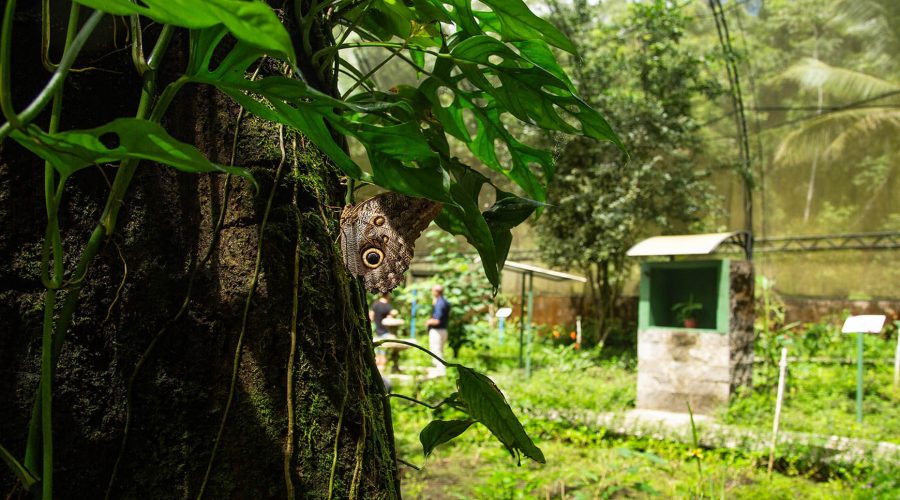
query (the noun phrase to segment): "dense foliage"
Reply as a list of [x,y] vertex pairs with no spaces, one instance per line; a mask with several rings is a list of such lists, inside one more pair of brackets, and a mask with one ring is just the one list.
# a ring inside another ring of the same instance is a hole
[[[763,446],[720,448],[662,439],[629,436],[620,426],[606,426],[598,416],[623,415],[635,406],[637,365],[633,352],[614,353],[609,349],[578,350],[558,344],[550,334],[539,336],[534,347],[534,373],[526,380],[517,368],[516,342],[499,343],[493,333],[475,339],[481,349],[464,351],[461,362],[489,371],[508,397],[512,406],[523,414],[529,429],[540,429],[535,440],[549,460],[547,465],[525,464],[519,468],[505,459],[503,450],[483,431],[473,432],[461,439],[433,450],[423,459],[417,430],[432,417],[453,418],[454,410],[444,407],[434,410],[398,402],[397,423],[398,451],[404,459],[423,468],[404,472],[404,493],[414,496],[445,494],[499,498],[536,498],[565,494],[574,498],[606,498],[618,495],[707,498],[765,498],[793,496],[892,497],[900,491],[897,464],[861,455],[851,463],[829,460],[817,446],[780,444],[774,474],[766,473],[776,386],[765,364],[756,365],[753,390],[712,417],[739,433],[751,433]],[[824,441],[834,435],[899,444],[900,419],[893,409],[900,397],[891,387],[891,365],[886,359],[895,347],[896,335],[867,337],[867,356],[880,360],[866,367],[866,424],[854,422],[854,367],[837,361],[853,356],[855,340],[839,333],[839,323],[824,322],[797,326],[787,341],[792,358],[781,422],[783,433],[812,433]],[[435,401],[448,389],[449,381],[414,379],[398,388],[425,401]],[[407,370],[412,373],[426,359],[406,358]],[[698,429],[702,442],[709,439],[702,423]],[[489,474],[470,474],[473,468],[493,471]],[[665,430],[655,429],[652,434],[671,437]],[[811,358],[830,356],[832,361]]]
[[[44,499],[53,497],[53,435],[52,416],[53,374],[89,269],[105,240],[115,232],[121,207],[140,162],[149,161],[192,173],[228,173],[256,182],[245,167],[212,163],[195,147],[172,137],[162,124],[173,98],[187,85],[211,85],[257,117],[301,133],[330,158],[348,180],[347,202],[354,202],[354,190],[364,184],[444,203],[437,223],[448,232],[465,237],[479,252],[486,277],[495,289],[511,242],[511,228],[523,222],[545,200],[547,187],[555,172],[550,154],[522,143],[507,124],[511,117],[529,126],[621,144],[605,119],[581,99],[550,48],[575,53],[576,47],[548,22],[534,15],[521,0],[484,1],[477,7],[467,0],[367,1],[299,1],[276,10],[260,0],[78,0],[72,4],[63,54],[58,65],[49,61],[49,40],[43,38],[42,61],[54,74],[21,113],[12,104],[13,79],[11,56],[15,42],[12,30],[16,1],[5,2],[0,46],[0,109],[7,121],[0,126],[0,139],[10,138],[45,161],[46,236],[40,265],[45,294],[40,388],[36,396],[24,465],[3,449],[2,457],[27,489],[41,488]],[[123,117],[82,130],[59,130],[65,80],[80,52],[105,15],[121,16],[130,29],[134,68],[141,79],[140,100],[133,117]],[[61,243],[60,210],[70,179],[89,166],[117,163],[106,205],[86,246],[70,256]],[[489,379],[462,366],[453,365],[459,375],[458,405],[474,420],[486,425],[513,453],[544,460]],[[171,80],[159,78],[159,67],[177,30],[184,30],[189,42],[187,64]],[[480,171],[450,155],[450,139],[464,143],[482,165],[510,179],[522,196],[496,188]],[[371,76],[393,57],[402,60],[418,74],[416,82],[385,88],[374,86]],[[359,69],[345,53],[375,48],[386,51],[386,60],[367,72]],[[347,141],[353,139],[365,149],[371,171],[362,169],[349,154]],[[230,411],[241,353],[239,337],[229,395],[219,433]],[[42,31],[49,34],[50,2],[42,3]],[[44,108],[50,109],[50,123],[42,126],[37,119]],[[495,201],[485,211],[479,202],[483,191]],[[261,235],[272,205],[273,190],[262,218]],[[260,276],[259,254],[249,297]],[[82,25],[82,7],[94,9]]]
[[695,163],[702,150],[693,104],[699,98],[716,96],[718,88],[708,72],[705,56],[685,46],[683,40],[691,19],[667,1],[631,4],[625,15],[600,25],[599,7],[576,1],[572,9],[556,3],[558,23],[580,44],[584,58],[569,61],[581,93],[620,125],[631,156],[627,161],[615,149],[577,139],[570,141],[560,155],[558,176],[549,193],[551,206],[536,227],[543,256],[554,265],[582,270],[589,279],[589,297],[601,343],[613,328],[613,313],[629,269],[625,264],[625,253],[640,237],[684,228],[702,220],[713,200],[705,171]]

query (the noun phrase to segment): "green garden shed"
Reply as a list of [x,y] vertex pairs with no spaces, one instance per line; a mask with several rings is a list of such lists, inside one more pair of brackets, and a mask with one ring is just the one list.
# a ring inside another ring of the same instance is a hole
[[[689,402],[694,412],[707,413],[726,403],[739,387],[751,385],[754,334],[753,330],[754,308],[753,294],[752,237],[746,232],[720,233],[653,237],[640,242],[628,251],[629,256],[646,258],[641,267],[638,318],[638,374],[637,407],[641,409],[685,412]],[[720,247],[729,246],[738,247],[738,252],[728,253],[729,258],[710,258]]]

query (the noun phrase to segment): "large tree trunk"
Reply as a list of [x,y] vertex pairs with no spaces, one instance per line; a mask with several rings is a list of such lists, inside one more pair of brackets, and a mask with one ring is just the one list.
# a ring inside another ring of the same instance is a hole
[[[398,498],[389,409],[374,361],[362,290],[345,272],[336,245],[337,219],[343,196],[336,169],[298,135],[245,115],[239,124],[233,163],[251,168],[261,187],[257,193],[244,181],[217,176],[193,176],[147,163],[142,164],[127,195],[117,231],[92,263],[54,381],[55,478],[57,498],[103,498],[109,488],[111,498],[195,498],[203,487],[205,498],[285,498],[290,482],[297,498]],[[21,459],[39,375],[43,289],[37,267],[44,227],[41,162],[8,140],[0,146],[0,436],[0,443]],[[126,49],[103,58],[103,66],[119,73],[93,71],[74,75],[66,88],[62,129],[96,126],[114,117],[133,115],[139,86]],[[196,145],[214,162],[229,164],[239,108],[211,88],[186,88],[168,113],[165,127],[179,139]],[[77,259],[97,218],[116,169],[106,166],[79,172],[70,181],[61,215],[68,268]],[[49,76],[39,65],[39,30],[35,6],[21,7],[16,26],[16,100],[20,110]],[[164,75],[182,69],[184,38],[176,39]],[[112,30],[94,36],[103,46],[94,48],[93,58],[111,51]],[[1,468],[0,496],[15,488],[13,474]],[[260,230],[274,185],[274,197],[260,245]],[[233,372],[236,376],[232,403],[226,417]],[[222,209],[226,211],[220,231],[214,229]],[[258,286],[252,286],[259,256]]]

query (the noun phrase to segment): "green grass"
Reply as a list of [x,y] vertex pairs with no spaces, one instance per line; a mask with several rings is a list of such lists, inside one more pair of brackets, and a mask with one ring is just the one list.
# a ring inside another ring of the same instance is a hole
[[[863,424],[856,423],[856,367],[845,365],[825,365],[798,361],[789,368],[780,428],[784,430],[843,436],[891,442],[900,445],[900,396],[892,388],[892,367],[885,364],[866,367],[864,379]],[[766,428],[771,426],[776,392],[776,388],[758,387],[744,397],[735,399],[728,409],[719,415],[722,422],[755,428]]]
[[[867,463],[847,468],[810,463],[801,456],[780,459],[771,478],[766,473],[766,458],[737,450],[694,450],[690,445],[606,436],[602,430],[544,420],[538,415],[554,410],[625,411],[634,407],[636,379],[634,355],[602,359],[596,351],[581,352],[547,343],[536,344],[533,353],[534,372],[529,380],[518,366],[518,345],[512,342],[464,349],[458,362],[485,372],[497,383],[548,460],[544,466],[525,459],[521,465],[479,424],[458,438],[439,447],[427,460],[423,457],[417,434],[432,418],[453,418],[453,410],[438,412],[398,399],[392,400],[398,456],[409,463],[425,466],[421,472],[404,466],[402,487],[407,498],[636,498],[655,497],[776,498],[897,498],[900,494],[900,471],[882,464]],[[891,366],[867,366],[866,420],[863,426],[855,424],[855,366],[797,363],[791,366],[781,429],[899,442],[900,434],[900,399],[890,388]],[[769,433],[774,403],[774,388],[759,386],[716,416],[720,421]],[[455,390],[453,377],[397,385],[395,391],[435,404]],[[405,353],[404,366],[428,363],[423,354]],[[767,380],[760,365],[754,380]],[[701,472],[694,462],[700,456]]]

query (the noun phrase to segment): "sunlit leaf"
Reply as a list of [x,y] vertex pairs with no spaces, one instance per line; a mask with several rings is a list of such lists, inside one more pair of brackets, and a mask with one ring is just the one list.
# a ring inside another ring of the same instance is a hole
[[459,377],[457,384],[460,397],[466,404],[470,415],[489,429],[495,437],[499,439],[514,456],[519,452],[540,463],[546,463],[543,454],[527,434],[497,386],[489,378],[482,374],[463,366],[457,366]]
[[451,4],[454,8],[450,15],[456,25],[468,36],[480,35],[489,32],[496,32],[503,41],[519,41],[537,39],[574,54],[577,48],[554,25],[534,14],[522,0],[482,0],[482,4],[486,5],[492,11],[479,11],[472,9],[471,0],[433,0],[437,3],[444,4]]
[[143,0],[139,3],[128,0],[76,0],[81,4],[116,15],[140,14],[161,23],[192,29],[208,28],[222,23],[236,38],[259,48],[274,56],[279,56],[296,65],[296,58],[290,36],[271,7],[259,0]]

